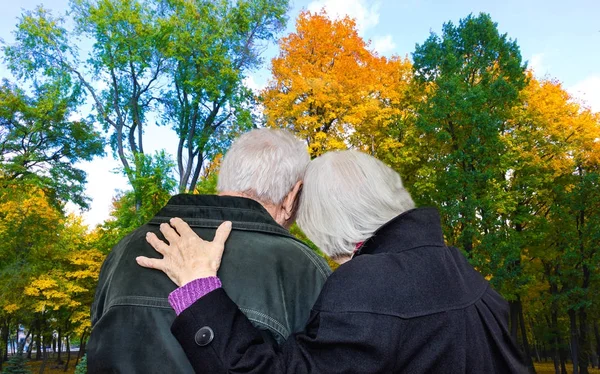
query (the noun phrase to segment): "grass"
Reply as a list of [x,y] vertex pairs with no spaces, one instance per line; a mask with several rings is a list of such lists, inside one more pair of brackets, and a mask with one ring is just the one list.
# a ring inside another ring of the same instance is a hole
[[[534,363],[534,365],[536,369],[537,374],[555,374],[554,365],[552,362],[545,362],[541,363]],[[594,369],[588,368],[590,374],[600,374],[600,370],[598,369]],[[568,373],[572,373],[572,365],[570,362],[567,366],[567,369]]]
[[[72,352],[68,370],[65,373],[64,368],[64,364],[60,365],[57,365],[56,360],[57,355],[54,353],[49,353],[48,359],[44,370],[44,374],[57,374],[61,373],[72,374],[75,372],[75,363],[77,356],[77,352]],[[42,366],[43,360],[32,360],[27,362],[27,368],[34,374],[38,374],[41,366]],[[66,363],[66,353],[63,352],[62,358]]]

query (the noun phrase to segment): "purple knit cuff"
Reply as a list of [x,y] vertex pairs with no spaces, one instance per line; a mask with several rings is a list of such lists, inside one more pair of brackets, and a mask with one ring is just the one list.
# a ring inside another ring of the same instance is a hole
[[190,282],[170,293],[168,300],[170,304],[178,316],[181,313],[199,299],[214,290],[222,287],[220,279],[215,276],[210,276],[212,277],[200,278]]

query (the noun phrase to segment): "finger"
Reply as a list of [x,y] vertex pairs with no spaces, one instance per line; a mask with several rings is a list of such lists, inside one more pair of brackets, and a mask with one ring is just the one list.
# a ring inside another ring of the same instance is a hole
[[164,256],[168,250],[169,246],[163,241],[158,238],[154,233],[148,232],[146,235],[146,241],[158,252]]
[[214,239],[213,238],[213,243],[218,244],[225,246],[224,245],[230,234],[232,229],[232,222],[228,221],[225,221],[217,228]]
[[137,257],[136,258],[136,262],[141,266],[147,268],[156,269],[165,272],[164,261],[165,260],[149,258],[144,256],[139,256]]
[[177,231],[181,236],[188,235],[196,235],[195,233],[186,222],[181,219],[181,218],[176,217],[169,220],[171,224]]
[[170,225],[166,223],[162,223],[160,226],[160,230],[169,243],[171,245],[172,245],[177,242],[180,238],[180,236]]

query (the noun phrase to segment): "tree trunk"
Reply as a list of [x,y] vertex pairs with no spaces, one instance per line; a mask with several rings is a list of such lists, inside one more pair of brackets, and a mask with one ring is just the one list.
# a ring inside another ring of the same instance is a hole
[[75,365],[76,367],[78,364],[80,359],[83,357],[85,349],[85,341],[87,333],[87,331],[84,331],[81,336],[80,339],[80,345],[76,360]]
[[66,336],[66,346],[67,360],[63,371],[66,372],[67,372],[71,356],[70,345],[69,340],[69,336]]
[[553,336],[552,349],[552,353],[555,370],[555,374],[567,374],[566,363],[566,356],[565,352],[563,348],[563,343],[559,328],[558,327],[558,312],[553,304],[551,314],[551,329]]
[[530,374],[537,374],[532,360],[527,336],[526,331],[523,312],[522,303],[518,295],[517,300],[518,316],[522,339],[523,350],[525,355],[526,363],[528,366],[528,370]]
[[589,350],[587,334],[588,329],[587,316],[586,310],[583,306],[579,311],[579,350],[580,348],[579,357],[579,369],[581,374],[589,374],[588,368],[589,364]]
[[8,319],[6,319],[3,324],[2,327],[2,342],[3,348],[2,357],[2,361],[7,361],[8,359],[9,334],[10,323]]
[[58,332],[57,341],[58,351],[57,364],[59,364],[59,365],[63,363],[62,358],[62,332],[60,328],[58,328]]
[[579,374],[579,353],[578,338],[579,340],[576,321],[576,313],[574,309],[569,309],[568,313],[570,322],[571,352],[572,361],[573,367],[573,374]]
[[518,300],[514,300],[509,302],[509,313],[510,319],[509,323],[510,327],[510,335],[514,342],[517,343],[518,341],[518,327],[519,309]]
[[31,341],[30,342],[27,349],[27,357],[30,361],[31,359],[31,354],[32,354],[35,336],[35,331],[32,331]]
[[596,338],[596,367],[600,368],[600,332],[598,329],[598,321],[594,321],[594,335]]
[[36,360],[38,360],[42,359],[42,340],[41,342],[42,336],[42,332],[41,325],[38,321],[38,333],[36,341],[36,349],[37,347],[36,356]]
[[28,338],[31,336],[31,328],[27,333],[24,339],[22,344],[20,346],[18,350],[21,352],[24,352],[25,350],[25,348],[24,348]]
[[43,361],[40,367],[39,374],[43,374],[44,372],[48,357],[48,355],[46,349],[46,342],[44,342],[43,347]]

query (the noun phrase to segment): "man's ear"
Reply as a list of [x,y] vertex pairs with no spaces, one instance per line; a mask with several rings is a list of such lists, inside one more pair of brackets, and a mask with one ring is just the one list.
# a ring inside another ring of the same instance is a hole
[[284,213],[286,221],[294,220],[297,211],[298,205],[303,183],[302,181],[298,181],[292,189],[284,199],[282,206],[282,209]]

